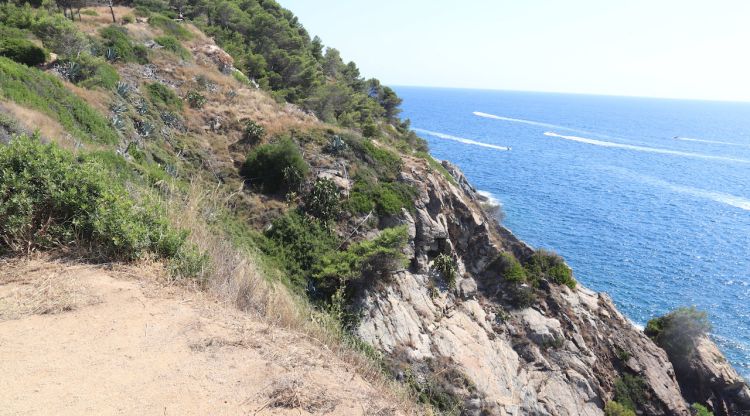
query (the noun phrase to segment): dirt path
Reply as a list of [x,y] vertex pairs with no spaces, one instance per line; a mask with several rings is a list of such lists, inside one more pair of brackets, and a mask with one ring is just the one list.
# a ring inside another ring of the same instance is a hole
[[118,414],[157,415],[324,414],[345,415],[394,413],[382,395],[332,354],[303,336],[266,325],[241,313],[203,298],[201,294],[178,288],[165,288],[152,282],[114,278],[114,273],[88,266],[73,266],[42,262],[18,265],[0,264],[0,415],[111,415]]

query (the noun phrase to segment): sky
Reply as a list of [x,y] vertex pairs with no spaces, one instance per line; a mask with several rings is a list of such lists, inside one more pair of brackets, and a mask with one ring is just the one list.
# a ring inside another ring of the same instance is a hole
[[312,36],[319,35],[326,45],[337,48],[345,61],[355,61],[365,77],[377,77],[387,85],[471,88],[742,101],[750,101],[750,1],[746,0],[431,0],[279,0],[282,5],[296,14]]

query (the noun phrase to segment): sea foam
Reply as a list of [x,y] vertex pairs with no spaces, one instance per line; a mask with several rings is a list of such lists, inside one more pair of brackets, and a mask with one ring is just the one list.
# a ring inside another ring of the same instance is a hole
[[676,136],[674,139],[682,141],[694,142],[711,144],[715,144],[733,146],[746,147],[750,147],[750,144],[738,143],[722,141],[702,139],[691,138]]
[[480,142],[475,140],[464,138],[459,137],[437,132],[416,128],[412,129],[417,132],[426,134],[435,137],[458,142],[470,145],[485,147],[503,151],[507,151],[511,150],[510,147],[502,146]]
[[605,141],[582,137],[561,135],[553,132],[545,132],[544,136],[559,138],[566,140],[604,147],[625,149],[629,150],[645,152],[671,155],[687,157],[735,162],[744,163],[750,163],[750,160],[727,157],[680,151],[675,150],[634,145]]
[[558,130],[562,130],[579,133],[586,134],[593,134],[599,136],[606,137],[610,137],[608,136],[599,134],[584,130],[567,127],[548,123],[534,121],[530,120],[507,117],[490,114],[477,111],[474,111],[473,114],[479,117],[491,119],[511,122],[530,125],[541,127],[549,128]]
[[710,200],[747,211],[750,211],[750,199],[721,192],[680,185],[669,182],[653,177],[641,174],[622,168],[609,167],[608,170],[614,171],[630,178],[637,180],[642,183],[667,189],[671,191],[703,199]]

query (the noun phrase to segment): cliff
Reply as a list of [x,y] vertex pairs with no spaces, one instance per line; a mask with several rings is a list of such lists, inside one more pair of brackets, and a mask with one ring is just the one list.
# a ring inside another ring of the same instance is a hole
[[[534,251],[497,222],[482,208],[483,197],[478,195],[456,167],[447,162],[442,163],[457,180],[456,186],[419,161],[411,160],[409,172],[403,172],[401,179],[417,186],[420,190],[415,214],[405,212],[393,221],[408,225],[411,240],[409,251],[412,269],[397,272],[387,284],[362,291],[359,306],[363,316],[357,331],[364,339],[388,353],[405,369],[425,381],[450,374],[454,379],[443,382],[447,389],[463,398],[467,414],[538,415],[601,415],[606,402],[616,399],[618,386],[629,376],[638,380],[641,391],[632,393],[643,413],[650,415],[688,415],[690,402],[709,403],[717,415],[741,415],[747,413],[748,388],[708,338],[702,338],[697,349],[698,354],[686,362],[677,362],[678,376],[666,354],[619,312],[606,294],[597,294],[579,285],[574,288],[543,282],[532,307],[516,307],[513,301],[515,287],[503,278],[494,261],[502,251],[527,259]],[[431,264],[438,252],[452,252],[459,276],[454,288],[442,285]],[[455,373],[460,374],[460,382],[455,384]]]
[[[157,15],[109,26],[109,9],[100,8],[63,27],[95,46],[111,40],[105,57],[82,54],[92,61],[57,60],[32,69],[0,58],[0,143],[12,142],[17,134],[40,129],[41,141],[55,143],[63,162],[83,165],[93,160],[139,212],[168,212],[147,224],[125,224],[126,231],[166,224],[179,230],[188,249],[170,257],[155,251],[101,259],[110,262],[142,261],[145,269],[157,262],[164,285],[188,287],[255,316],[267,327],[281,327],[280,340],[258,334],[258,345],[275,348],[272,357],[245,352],[245,332],[226,334],[231,359],[254,358],[272,380],[295,386],[280,408],[322,413],[322,408],[303,406],[292,366],[278,356],[305,357],[324,350],[310,370],[324,374],[322,383],[310,382],[317,392],[340,389],[327,397],[346,405],[335,409],[339,414],[360,413],[355,402],[373,394],[373,404],[361,413],[432,413],[479,415],[602,415],[616,402],[645,415],[690,415],[692,402],[707,404],[716,415],[748,415],[750,398],[748,388],[708,338],[699,339],[695,354],[686,359],[669,356],[621,314],[607,295],[595,293],[570,279],[570,269],[556,256],[535,250],[498,223],[482,198],[455,165],[430,159],[423,143],[394,114],[397,98],[375,80],[364,80],[341,60],[333,88],[361,88],[336,101],[311,85],[285,85],[278,71],[299,82],[296,71],[317,70],[324,58],[311,52],[288,11],[271,14],[294,34],[305,68],[290,60],[288,69],[269,66],[258,79],[266,91],[234,68],[233,58],[196,27]],[[257,51],[238,51],[230,25],[278,24],[272,20],[232,22],[225,14],[210,14],[207,25],[248,62]],[[182,310],[193,322],[231,326],[239,320],[261,334],[260,323],[234,310],[229,320],[195,314],[179,302],[170,301],[165,309]],[[274,161],[262,175],[246,174],[258,154],[271,154],[280,148],[298,165],[280,166]],[[86,86],[73,73],[86,63],[98,71],[115,71],[111,85]],[[0,243],[0,249],[18,256],[53,247],[74,258],[64,243],[34,246],[32,237],[27,245]],[[386,405],[394,396],[383,379],[391,376],[409,391],[397,397],[421,401],[426,407]],[[393,247],[377,240],[398,225],[406,229],[405,245],[397,247],[407,262],[396,261]],[[37,230],[23,224],[24,236],[44,235],[54,219],[52,215],[28,216],[42,219]],[[195,339],[176,332],[175,351],[189,359]],[[270,175],[282,182],[298,176],[286,189],[267,191],[261,181]],[[3,275],[5,288],[15,290],[21,271],[16,267]],[[72,326],[94,309],[86,304],[80,314],[59,317]],[[142,52],[142,61],[123,59],[129,48]],[[252,2],[254,10],[279,8],[274,2]],[[111,234],[77,249],[85,251],[103,241],[113,244]],[[13,330],[18,334],[23,323],[0,315]],[[346,111],[328,108],[327,104],[348,101]],[[59,224],[68,240],[81,234],[63,229],[70,219]],[[285,99],[316,104],[305,110]],[[133,9],[115,8],[118,16],[131,16]],[[107,274],[87,267],[113,286]],[[346,391],[356,392],[355,401],[346,401]],[[216,330],[194,335],[214,338]],[[336,77],[320,73],[323,84]],[[101,283],[89,278],[87,285],[100,288]],[[387,370],[373,377],[373,366]],[[70,339],[64,348],[81,348]],[[127,289],[144,299],[132,283]],[[132,301],[116,298],[133,310]],[[223,372],[205,369],[212,378]],[[16,350],[20,361],[29,352]],[[152,322],[135,310],[138,320]],[[222,363],[229,374],[238,369]],[[272,29],[257,36],[276,36]],[[121,58],[111,51],[122,46]],[[25,404],[19,393],[14,403]],[[163,205],[144,205],[158,199]],[[64,272],[53,279],[69,279]]]

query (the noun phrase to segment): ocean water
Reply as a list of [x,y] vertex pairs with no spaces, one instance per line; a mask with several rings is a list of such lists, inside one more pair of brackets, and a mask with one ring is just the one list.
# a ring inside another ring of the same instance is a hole
[[730,361],[747,380],[750,373],[750,103],[734,103],[495,91],[398,87],[397,92],[404,99],[402,116],[412,120],[412,127],[429,142],[433,156],[455,162],[478,189],[488,192],[501,202],[506,216],[504,222],[515,234],[533,246],[552,249],[562,254],[573,268],[578,281],[595,290],[607,292],[630,319],[640,325],[679,306],[694,305],[708,312],[713,326],[713,336]]

